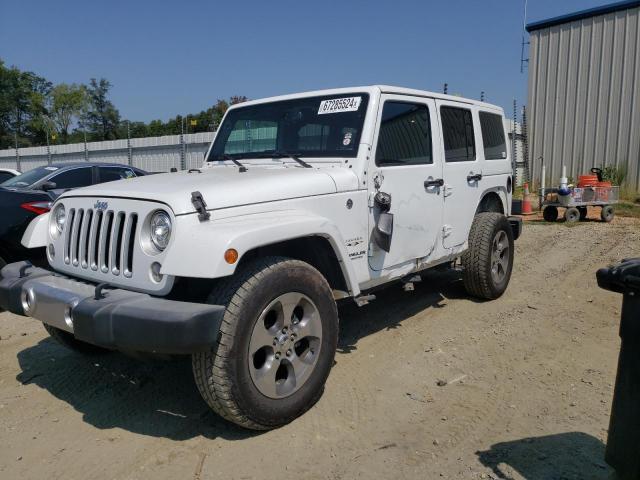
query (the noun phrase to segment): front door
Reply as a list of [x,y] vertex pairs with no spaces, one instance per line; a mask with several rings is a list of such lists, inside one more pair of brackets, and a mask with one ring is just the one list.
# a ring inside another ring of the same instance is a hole
[[[443,202],[442,189],[439,185],[442,175],[441,148],[433,148],[441,142],[437,122],[435,102],[430,99],[400,95],[382,95],[378,116],[370,180],[370,196],[382,191],[392,196],[389,213],[393,214],[393,232],[389,253],[372,243],[369,259],[370,269],[377,271],[397,266],[427,256],[433,251],[442,222]],[[375,228],[379,210],[376,206],[372,206],[369,220],[371,231]]]
[[479,201],[482,176],[481,160],[478,154],[478,142],[476,134],[479,130],[476,107],[455,102],[437,101],[438,113],[441,122],[444,152],[443,178],[445,183],[444,196],[443,247],[448,248],[453,248],[462,244],[467,241],[476,208]]

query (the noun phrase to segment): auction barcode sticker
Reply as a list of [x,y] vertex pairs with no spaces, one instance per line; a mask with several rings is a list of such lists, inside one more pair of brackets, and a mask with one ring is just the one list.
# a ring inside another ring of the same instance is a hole
[[318,114],[326,114],[344,112],[357,111],[361,103],[361,98],[363,98],[359,96],[357,97],[350,97],[334,99],[324,100],[321,102],[318,110]]

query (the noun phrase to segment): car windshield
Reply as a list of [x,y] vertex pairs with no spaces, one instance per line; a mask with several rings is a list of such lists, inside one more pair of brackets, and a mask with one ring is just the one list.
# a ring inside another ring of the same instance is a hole
[[289,155],[313,157],[356,157],[358,150],[369,96],[364,93],[349,93],[347,94],[311,97],[252,105],[231,110],[227,115],[216,136],[208,161],[213,161],[248,158],[285,157]]
[[0,186],[12,188],[28,188],[40,180],[49,175],[58,169],[55,167],[39,167],[29,171],[7,180],[3,183]]

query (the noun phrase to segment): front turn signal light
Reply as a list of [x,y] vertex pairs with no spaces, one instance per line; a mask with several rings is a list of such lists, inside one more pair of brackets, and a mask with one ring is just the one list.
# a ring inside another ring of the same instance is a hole
[[224,258],[225,260],[228,264],[232,264],[236,263],[239,257],[237,250],[233,249],[227,249],[224,254]]

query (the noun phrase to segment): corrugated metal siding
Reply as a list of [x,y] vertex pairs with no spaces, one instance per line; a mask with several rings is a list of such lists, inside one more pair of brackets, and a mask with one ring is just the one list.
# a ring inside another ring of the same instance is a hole
[[[170,136],[152,137],[131,139],[132,159],[132,165],[141,169],[154,172],[168,171],[174,167],[180,169],[180,160],[182,147],[179,134]],[[127,140],[108,141],[87,143],[88,159],[93,162],[128,163],[128,153]],[[211,132],[198,133],[185,135],[185,157],[187,169],[201,167],[206,152],[216,133]],[[52,163],[67,162],[81,162],[85,161],[84,144],[56,145],[50,146]],[[22,172],[48,163],[47,147],[30,147],[18,149]],[[0,150],[0,168],[17,168],[15,149]]]
[[568,174],[575,177],[594,166],[613,165],[627,167],[627,184],[640,189],[640,7],[604,14],[532,31],[530,37],[529,81],[530,155],[533,180],[539,182],[542,156],[547,167],[548,181],[558,182],[563,164],[567,166]]

